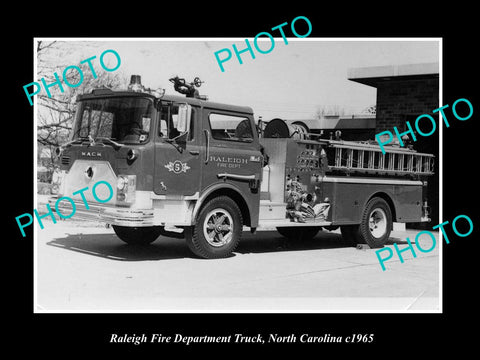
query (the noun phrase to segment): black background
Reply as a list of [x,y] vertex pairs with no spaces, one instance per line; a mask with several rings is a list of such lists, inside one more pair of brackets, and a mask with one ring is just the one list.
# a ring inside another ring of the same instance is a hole
[[[478,227],[477,193],[478,161],[476,143],[480,108],[474,86],[478,81],[478,65],[475,10],[472,5],[450,4],[420,8],[418,3],[382,3],[378,6],[341,3],[334,7],[322,3],[293,7],[288,3],[267,5],[261,11],[258,3],[254,6],[244,3],[197,4],[195,8],[182,2],[177,8],[160,3],[154,5],[135,3],[110,4],[101,10],[97,4],[83,3],[72,6],[49,4],[31,6],[4,16],[18,18],[17,22],[3,24],[4,45],[9,49],[3,55],[3,72],[8,80],[3,89],[3,137],[7,141],[2,148],[3,167],[2,188],[11,198],[4,197],[4,221],[9,233],[4,232],[4,279],[3,296],[8,338],[3,342],[20,354],[29,350],[39,355],[49,355],[55,358],[75,355],[134,354],[147,351],[159,357],[171,356],[184,351],[196,356],[201,348],[213,354],[234,354],[244,349],[255,355],[294,347],[318,357],[326,352],[338,355],[345,351],[368,355],[378,354],[407,356],[436,353],[444,349],[462,349],[462,353],[474,345],[476,326],[472,316],[476,314],[476,275],[478,230],[466,238],[459,238],[449,231],[450,245],[443,244],[443,314],[123,314],[33,314],[33,240],[31,230],[27,238],[20,238],[14,216],[33,210],[33,193],[33,109],[26,101],[22,86],[33,81],[33,37],[249,37],[301,15],[309,18],[314,29],[309,37],[443,37],[443,104],[451,104],[459,98],[467,98],[474,106],[474,115],[467,121],[450,120],[450,127],[443,130],[443,219],[451,222],[458,214],[467,214]],[[108,344],[111,333],[160,333],[173,336],[176,332],[192,336],[240,333],[251,335],[275,333],[343,336],[375,333],[375,341],[370,344],[289,344],[241,345],[237,344],[189,345]]]

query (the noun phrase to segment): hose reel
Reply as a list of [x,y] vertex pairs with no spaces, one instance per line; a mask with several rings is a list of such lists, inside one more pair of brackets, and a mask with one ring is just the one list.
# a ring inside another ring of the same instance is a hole
[[290,138],[298,140],[309,140],[309,130],[307,126],[301,122],[287,123],[283,120],[278,118],[275,118],[267,123],[264,130],[263,135],[264,138]]

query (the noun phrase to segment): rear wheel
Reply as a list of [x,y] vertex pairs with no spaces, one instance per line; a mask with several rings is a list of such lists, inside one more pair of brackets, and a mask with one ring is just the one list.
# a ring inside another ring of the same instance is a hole
[[384,199],[377,197],[373,197],[367,204],[362,214],[361,223],[357,225],[342,226],[341,229],[342,235],[347,243],[355,244],[358,243],[366,243],[372,248],[378,248],[383,247],[388,240],[392,229],[392,216],[390,208],[386,201]]
[[157,239],[161,234],[163,230],[163,226],[141,227],[127,227],[123,226],[113,225],[114,231],[119,238],[123,241],[131,245],[146,245],[151,243]]
[[277,231],[283,236],[289,239],[294,240],[294,239],[309,240],[315,237],[319,231],[321,227],[277,227]]
[[200,211],[195,225],[185,230],[187,244],[192,252],[198,256],[204,258],[223,258],[229,256],[235,249],[240,241],[243,229],[243,221],[241,212],[236,203],[230,198],[226,196],[220,196],[209,200]]
[[388,240],[392,229],[392,217],[390,208],[386,201],[381,198],[374,197],[368,202],[365,208],[359,230],[366,243],[372,248],[383,247]]

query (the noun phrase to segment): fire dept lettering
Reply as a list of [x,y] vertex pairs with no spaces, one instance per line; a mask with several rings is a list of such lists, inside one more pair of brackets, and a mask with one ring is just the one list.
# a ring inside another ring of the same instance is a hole
[[182,161],[177,160],[173,162],[170,162],[164,166],[168,169],[168,170],[176,174],[181,174],[179,173],[185,172],[185,173],[191,168],[185,163],[180,162]]
[[217,156],[211,155],[210,157],[210,161],[215,162],[216,162],[218,167],[229,168],[237,168],[241,167],[242,164],[248,164],[248,160],[245,158],[237,158],[221,156]]

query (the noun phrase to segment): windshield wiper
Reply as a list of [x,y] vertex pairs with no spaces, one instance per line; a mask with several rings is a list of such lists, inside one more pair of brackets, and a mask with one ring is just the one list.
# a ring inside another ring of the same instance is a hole
[[115,150],[117,150],[124,146],[124,145],[117,142],[109,138],[105,137],[98,137],[94,139],[95,143],[97,140],[100,140],[101,142],[105,142],[113,146]]

